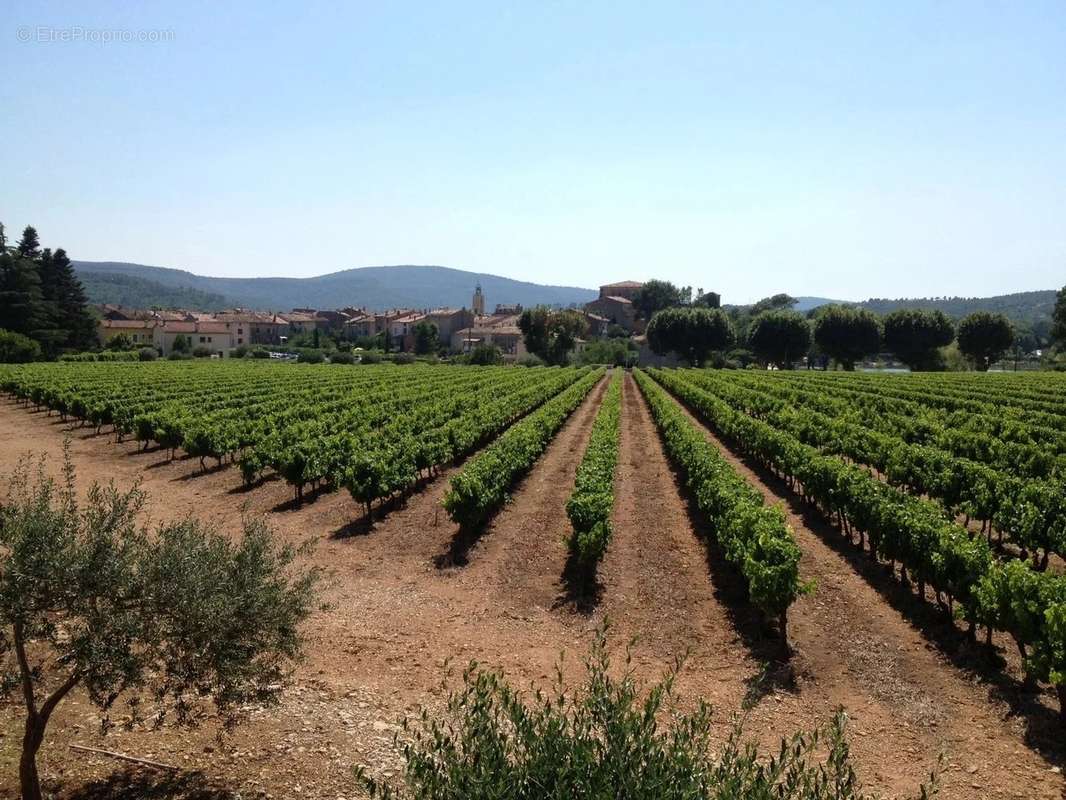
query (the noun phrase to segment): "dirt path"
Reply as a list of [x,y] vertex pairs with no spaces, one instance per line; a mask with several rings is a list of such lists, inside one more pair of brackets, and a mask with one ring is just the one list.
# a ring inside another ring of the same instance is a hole
[[741,474],[761,491],[767,503],[782,505],[803,554],[800,566],[802,578],[816,580],[815,592],[790,608],[790,638],[797,653],[794,659],[803,697],[831,707],[843,705],[852,717],[853,749],[861,765],[876,765],[876,778],[897,789],[916,785],[935,753],[944,752],[947,767],[942,780],[942,798],[972,798],[977,788],[983,797],[1062,798],[1065,786],[1060,772],[1062,755],[1049,731],[1050,720],[1028,725],[970,675],[952,664],[876,587],[877,575],[862,576],[857,568],[869,573],[862,561],[834,546],[841,536],[772,475],[741,458],[685,410]]

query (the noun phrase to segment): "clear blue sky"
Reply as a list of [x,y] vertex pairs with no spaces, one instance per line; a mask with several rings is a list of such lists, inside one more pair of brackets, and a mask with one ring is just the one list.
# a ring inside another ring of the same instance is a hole
[[[1066,2],[785,3],[491,2],[479,3],[259,3],[11,3],[6,8],[0,42],[0,95],[5,113],[0,151],[0,218],[11,230],[34,223],[48,246],[65,246],[76,259],[133,261],[225,276],[310,275],[351,267],[388,264],[440,264],[544,282],[591,286],[611,280],[657,277],[720,291],[726,301],[743,302],[778,291],[845,298],[954,294],[981,295],[1061,286],[1066,280]],[[44,28],[173,32],[164,42],[38,42],[38,25]]]

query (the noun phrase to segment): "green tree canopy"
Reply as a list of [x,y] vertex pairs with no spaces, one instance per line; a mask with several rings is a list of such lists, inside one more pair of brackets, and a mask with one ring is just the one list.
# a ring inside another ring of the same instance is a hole
[[986,312],[975,312],[964,318],[959,324],[957,336],[959,350],[973,365],[976,370],[985,371],[1008,351],[1014,341],[1014,328],[1005,315]]
[[42,356],[41,350],[36,341],[18,333],[0,329],[0,363],[24,363],[39,360]]
[[777,310],[785,310],[792,309],[798,302],[795,298],[785,293],[780,293],[769,297],[761,299],[751,306],[750,313],[753,317],[758,315],[766,311]]
[[1066,349],[1066,285],[1057,294],[1056,301],[1053,313],[1052,326],[1050,333],[1051,338],[1061,349]]
[[551,364],[564,364],[568,362],[570,352],[576,343],[576,339],[584,335],[588,329],[587,319],[579,312],[571,309],[561,310],[552,310],[542,305],[531,309],[525,309],[519,319],[519,327],[523,334],[523,339],[527,350]]
[[938,348],[946,346],[953,341],[955,334],[953,323],[941,310],[900,309],[890,313],[883,319],[885,347],[911,369],[917,371],[929,371],[943,368]]
[[233,540],[189,519],[150,531],[139,522],[144,495],[138,488],[127,492],[94,484],[83,507],[76,501],[73,468],[67,459],[65,485],[59,485],[24,461],[15,472],[7,500],[0,508],[0,653],[6,672],[2,687],[20,690],[26,711],[20,778],[22,800],[41,800],[36,758],[53,710],[77,686],[83,686],[90,701],[106,713],[122,695],[136,714],[143,692],[158,720],[171,711],[183,722],[196,722],[202,711],[197,699],[210,697],[227,724],[236,723],[242,705],[273,701],[302,647],[299,625],[311,612],[319,574],[295,569],[296,550],[278,545],[262,523],[247,523],[242,537]]
[[20,240],[16,246],[16,252],[20,258],[34,259],[40,256],[40,245],[38,233],[33,226],[26,226]]
[[753,319],[749,332],[748,341],[751,349],[760,360],[777,366],[782,369],[790,369],[795,361],[807,354],[812,341],[812,334],[810,324],[804,316],[794,311],[778,309],[762,312]]
[[680,288],[668,281],[657,280],[653,279],[645,283],[635,296],[633,300],[634,309],[641,318],[648,320],[659,310],[687,305],[691,300],[691,287]]
[[876,353],[880,347],[881,331],[880,324],[876,316],[868,311],[840,305],[833,305],[820,308],[815,318],[814,339],[821,351],[841,364],[845,370],[854,370],[855,363],[865,357]]
[[696,308],[668,308],[655,313],[649,324],[647,330],[648,341],[654,352],[661,354],[673,352],[694,366],[700,366],[712,352],[728,350],[736,341],[734,329],[727,315],[721,309]]
[[439,344],[438,330],[436,325],[422,320],[413,327],[414,343],[414,353],[421,355],[425,355],[437,351]]

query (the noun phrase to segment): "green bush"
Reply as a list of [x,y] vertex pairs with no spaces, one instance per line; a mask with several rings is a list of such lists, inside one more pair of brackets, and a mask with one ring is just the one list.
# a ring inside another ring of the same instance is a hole
[[544,366],[545,364],[544,360],[534,354],[527,354],[516,361],[516,365],[524,367],[531,367]]
[[380,353],[373,351],[366,351],[360,354],[360,363],[369,365],[381,363],[382,357]]
[[159,355],[157,350],[155,348],[145,347],[138,351],[137,356],[138,360],[144,362],[157,360]]
[[172,361],[183,360],[192,360],[192,355],[186,352],[178,351],[174,350],[167,357],[167,359]]
[[233,348],[230,354],[232,358],[243,358],[247,356],[249,352],[248,346],[243,344]]
[[0,329],[0,363],[23,363],[38,360],[42,357],[41,349],[37,342],[21,334]]
[[250,351],[250,356],[254,359],[268,359],[270,356],[269,351],[263,348],[259,347],[260,348],[255,348]]
[[210,348],[204,345],[197,345],[192,351],[193,358],[207,358],[212,356],[214,351]]
[[[439,719],[424,711],[419,722],[404,722],[404,787],[392,788],[357,771],[358,777],[373,798],[424,800],[538,800],[542,798],[624,798],[628,800],[873,800],[862,789],[854,770],[845,731],[846,716],[840,712],[823,728],[789,737],[767,754],[745,739],[738,720],[724,738],[716,735],[710,707],[702,699],[691,713],[676,713],[673,692],[676,668],[644,693],[635,681],[628,655],[624,670],[611,669],[604,634],[600,634],[586,663],[587,679],[577,691],[566,688],[560,676],[553,688],[524,697],[499,674],[473,664],[464,672],[462,687],[450,693],[444,717]],[[935,773],[919,795],[929,799],[937,793]]]
[[353,354],[349,352],[341,352],[332,353],[328,361],[332,364],[339,364],[350,365],[355,363],[355,358]]
[[478,345],[469,355],[469,363],[475,365],[492,365],[502,363],[503,359],[502,353],[499,348],[492,345]]
[[396,364],[401,365],[407,365],[415,363],[416,359],[413,353],[400,352],[402,353],[397,353],[392,357],[392,361]]
[[319,350],[309,349],[304,349],[299,352],[297,359],[298,363],[319,364],[323,363],[325,359],[323,352]]

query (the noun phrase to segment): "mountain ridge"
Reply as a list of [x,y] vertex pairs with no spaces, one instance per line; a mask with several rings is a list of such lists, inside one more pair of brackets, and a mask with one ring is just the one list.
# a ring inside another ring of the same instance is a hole
[[475,286],[481,285],[489,310],[499,303],[519,303],[525,306],[541,304],[565,306],[587,302],[597,297],[597,291],[580,287],[547,285],[447,267],[427,265],[401,265],[353,268],[306,278],[224,278],[198,275],[184,270],[125,262],[102,262],[74,261],[78,275],[126,275],[136,279],[151,281],[172,289],[188,289],[223,297],[231,305],[266,310],[286,310],[296,307],[335,308],[351,305],[378,310],[397,307],[429,308],[447,306],[455,307],[470,306]]

